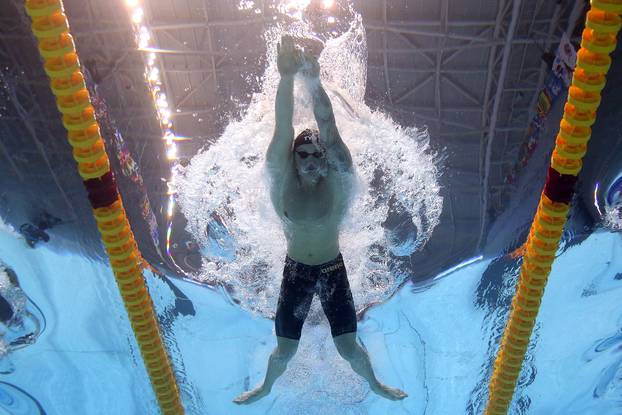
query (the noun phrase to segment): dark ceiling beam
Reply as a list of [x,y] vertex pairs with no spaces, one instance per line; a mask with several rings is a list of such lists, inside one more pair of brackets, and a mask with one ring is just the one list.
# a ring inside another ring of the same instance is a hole
[[[551,40],[558,22],[561,10],[561,2],[557,2],[554,13],[553,17],[550,22],[548,32],[546,36],[546,42],[550,42]],[[541,10],[546,0],[538,0],[534,8],[532,16],[527,32],[527,37],[534,37],[534,33],[535,19]],[[524,47],[522,52],[521,61],[518,72],[518,80],[522,79],[522,75],[525,64],[525,61],[527,56],[528,48]],[[512,99],[512,107],[511,114],[513,111],[515,100],[515,93]],[[549,48],[545,48],[546,51]]]
[[[443,60],[444,47],[446,43],[447,37],[443,36],[438,41],[441,49],[436,53],[435,66],[435,88],[434,103],[437,117],[441,118],[441,109],[442,105],[441,98],[441,81],[443,77],[441,73],[441,68]],[[440,13],[440,17],[441,25],[438,32],[443,35],[447,35],[448,29],[447,23],[448,21],[448,0],[441,0]]]
[[[390,83],[389,71],[387,51],[387,32],[383,30],[382,34],[383,52],[383,72],[386,92],[389,103],[392,105],[393,101]],[[388,6],[387,4],[387,0],[383,0],[382,7],[383,24],[387,25],[387,10]]]
[[418,90],[424,86],[428,83],[433,80],[434,76],[434,74],[432,73],[429,75],[424,79],[418,83],[414,85],[404,92],[398,97],[395,98],[394,103],[394,104],[398,104],[406,99],[412,95]]
[[[482,110],[481,106],[444,106],[441,108],[441,112],[481,112]],[[415,111],[428,110],[428,111],[432,108],[428,105],[400,105],[399,108],[403,110],[410,110]]]
[[[447,137],[467,135],[480,135],[488,130],[482,129],[476,129],[466,132],[462,131],[440,132],[439,131],[438,135]],[[519,132],[524,131],[524,126],[520,125],[521,126],[507,126],[497,127],[495,131],[502,132]]]
[[[178,48],[173,49],[169,48],[165,50],[184,52],[190,52],[183,55],[187,56],[196,55],[200,61],[206,64],[206,65],[210,65],[210,61],[204,60],[204,56],[209,56],[213,61],[215,53],[212,49],[206,50],[204,54],[193,52],[200,51],[204,49],[198,46],[198,40],[196,39],[196,35],[193,31],[192,35],[195,39],[195,43],[197,43],[197,49],[193,49],[188,47],[183,43],[176,37],[168,31],[162,31],[158,33],[154,33],[154,35],[157,39],[161,40],[163,35],[169,39],[174,43],[178,45]],[[162,44],[162,42],[155,42],[158,44]],[[145,51],[148,49],[139,49]],[[161,62],[159,63],[162,65],[165,63]],[[225,52],[222,56],[226,56]]]
[[434,122],[439,124],[439,126],[445,125],[451,127],[455,127],[461,129],[465,131],[470,131],[477,130],[479,126],[469,125],[469,124],[453,120],[449,120],[428,115],[419,112],[412,114],[412,112],[407,109],[403,109],[399,107],[394,107],[390,109],[397,112],[406,112],[410,113],[415,116],[415,117]]
[[209,81],[214,79],[214,73],[210,71],[211,72],[203,72],[208,75],[201,80],[199,84],[194,86],[190,85],[188,92],[178,100],[173,108],[179,108],[183,105],[196,93]]
[[[208,11],[208,6],[205,0],[202,3],[202,10],[206,25],[205,33],[205,37],[203,40],[203,44],[199,45],[197,40],[195,31],[193,33],[198,46],[202,49],[205,42],[209,45],[207,49],[209,53],[210,60],[209,64],[212,72],[208,72],[208,76],[204,77],[200,84],[195,86],[190,85],[189,91],[182,97],[179,100],[174,107],[175,108],[181,107],[185,103],[210,80],[213,82],[213,87],[214,91],[218,91],[217,67],[222,63],[226,56],[221,56],[218,62],[216,62],[213,46],[212,35],[209,24],[211,21]],[[190,81],[188,81],[189,85]]]
[[[437,20],[419,20],[415,19],[411,21],[403,21],[394,19],[390,19],[389,24],[399,27],[426,27],[439,28],[444,24],[445,24],[443,19]],[[478,20],[475,19],[471,20],[447,20],[445,25],[449,28],[457,28],[472,27],[479,28],[488,26],[493,27],[497,24],[496,20]],[[538,19],[534,22],[541,24],[548,24],[551,20],[547,18]],[[363,24],[382,24],[382,21],[364,20]]]
[[[441,68],[440,71],[443,74],[479,74],[486,73],[485,68],[479,67],[465,67],[461,68]],[[409,73],[430,73],[435,71],[435,68],[410,68],[396,67],[394,66],[390,68],[390,72]],[[377,65],[367,65],[368,70],[369,69],[379,70],[383,69],[383,66]]]
[[150,30],[167,30],[190,29],[200,29],[208,27],[213,28],[229,28],[233,26],[245,26],[255,24],[273,23],[273,19],[265,17],[253,17],[255,18],[235,19],[211,20],[209,21],[206,19],[199,21],[155,21],[149,26]]
[[[425,58],[431,65],[435,64],[434,58],[428,53],[425,50],[417,41],[418,40],[413,39],[413,36],[402,33],[396,33],[396,35],[405,40],[408,44],[412,46],[412,47],[404,50],[409,50],[409,53],[413,53],[415,51]],[[375,52],[378,50],[374,48],[369,48],[368,51],[371,52]],[[386,32],[382,31],[383,37],[386,37]],[[386,50],[389,51],[388,44]],[[391,48],[391,52],[395,51]],[[435,52],[435,50],[429,52]]]
[[[224,28],[244,26],[251,24],[263,23],[264,18],[252,18],[254,19],[230,20],[213,20],[208,22],[203,20],[194,22],[182,21],[152,21],[149,25],[149,30],[153,32],[175,30],[190,30],[212,28]],[[72,29],[72,33],[79,37],[91,36],[100,34],[123,33],[133,33],[133,28],[129,25],[119,25],[119,21],[98,21],[99,26],[92,27],[87,20],[79,18],[71,18]],[[270,18],[269,22],[273,22]]]
[[477,105],[481,111],[482,102],[462,85],[457,81],[453,80],[450,76],[445,76],[444,79],[446,83],[450,85],[458,92],[464,97],[473,103]]
[[484,154],[484,172],[482,193],[483,199],[481,213],[482,217],[480,231],[477,245],[477,249],[481,249],[488,221],[488,189],[490,173],[490,167],[492,152],[492,145],[494,141],[496,130],[495,130],[502,98],[503,90],[508,69],[512,44],[512,40],[515,34],[517,25],[519,19],[522,0],[513,0],[509,27],[506,34],[505,42],[502,54],[502,61],[493,104],[492,114],[489,121],[488,128],[486,150]]
[[[173,74],[211,74],[213,70],[204,68],[186,68],[181,66],[168,64],[164,62],[166,66],[160,69]],[[480,74],[487,73],[486,68],[480,67],[463,67],[447,68],[441,67],[441,73],[446,74]],[[113,68],[119,71],[140,72],[141,74],[144,70],[144,66],[132,65],[116,66],[108,64],[99,64],[98,67],[106,71]],[[423,68],[419,67],[415,68],[409,67],[408,68],[396,66],[389,67],[390,73],[427,73],[434,72],[435,68]],[[246,68],[233,67],[229,68],[217,68],[216,73],[221,74],[230,74],[234,72],[244,72]],[[374,65],[368,64],[366,68],[376,70],[384,70],[384,65]],[[527,68],[525,72],[530,71],[537,74],[539,67]],[[44,79],[33,83],[38,84],[44,84]],[[48,85],[47,80],[44,85]]]
[[364,26],[366,30],[384,31],[398,33],[409,34],[429,37],[450,39],[457,40],[464,40],[476,42],[486,43],[488,39],[484,37],[472,35],[448,32],[446,33],[441,33],[437,31],[422,30],[422,29],[398,26],[390,24],[385,25],[383,24],[377,24],[365,23]]
[[[170,73],[183,74],[191,74],[195,73],[202,74],[211,74],[211,69],[201,68],[185,68],[174,65],[168,65],[163,69]],[[486,69],[481,67],[463,67],[459,68],[441,68],[441,73],[448,74],[479,74],[486,73]],[[389,72],[412,73],[429,73],[435,70],[432,68],[406,68],[393,66],[389,68]],[[118,66],[114,68],[117,70],[123,71],[142,72],[145,68],[141,66],[131,66]],[[228,69],[218,69],[215,71],[219,74],[230,74],[236,70],[236,68],[226,68]],[[367,69],[383,70],[385,66],[377,65],[367,65]],[[101,64],[97,66],[103,69],[110,69],[114,67],[111,65],[103,65]],[[244,72],[245,68],[237,68],[238,72]],[[530,68],[530,70],[536,71],[540,68]],[[43,83],[42,79],[39,83]]]
[[[559,1],[555,6],[554,12],[546,36],[545,50],[549,50],[553,36],[559,23],[562,7],[561,3]],[[507,122],[513,122],[514,118],[515,107],[517,102],[517,94],[523,94],[526,92],[536,93],[533,88],[530,92],[524,88],[506,88],[504,92],[512,92],[512,97],[510,100],[511,106]],[[533,8],[533,13],[527,32],[527,36],[531,37],[535,37],[533,31],[535,24],[536,17],[540,12],[547,0],[539,0]],[[529,48],[523,47],[521,58],[521,62],[518,69],[518,81],[522,80],[525,66],[525,63]],[[503,152],[504,154],[507,146],[509,133],[506,133],[503,137]],[[533,111],[529,107],[528,112]],[[525,125],[525,130],[527,129],[527,125]]]
[[[214,47],[213,49],[212,35],[211,30],[209,24],[211,21],[210,15],[209,17],[207,0],[202,0],[202,10],[205,22],[207,24],[207,28],[205,30],[206,36],[203,40],[205,44],[206,41],[208,45],[208,51],[213,53]],[[211,54],[210,59],[211,59],[212,79],[213,83],[214,91],[218,91],[217,68],[218,64],[216,62],[213,54]],[[203,44],[201,47],[205,45]]]
[[[179,49],[163,48],[151,47],[139,49],[135,47],[119,47],[113,44],[102,44],[100,49],[111,50],[118,52],[145,53],[152,52],[163,55],[198,56],[233,57],[241,57],[250,56],[247,52],[240,50],[216,50],[210,51],[206,50],[192,49],[184,47]],[[404,54],[433,52],[437,52],[441,50],[444,52],[451,51],[463,51],[471,49],[485,49],[506,44],[503,40],[482,42],[477,41],[461,45],[447,45],[442,47],[406,48],[395,48],[387,47],[386,52],[392,54]],[[512,42],[513,46],[523,44],[537,46],[541,45],[537,39],[529,38],[515,38]],[[385,49],[370,48],[368,52],[383,52]],[[558,42],[562,39],[558,37],[553,39],[554,42]],[[19,40],[24,40],[28,37],[20,37]],[[1,34],[0,39],[4,39]],[[8,38],[4,40],[12,40]]]
[[[210,21],[200,20],[190,21],[186,20],[182,21],[168,20],[155,20],[150,28],[152,30],[201,29],[205,27],[222,27],[243,26],[251,24],[274,24],[273,16],[263,13],[257,17],[238,19],[210,19]],[[396,28],[423,27],[438,28],[444,23],[439,20],[423,20],[404,21],[393,19],[387,22]],[[496,26],[495,20],[481,20],[473,19],[471,20],[451,20],[447,22],[448,27],[454,28]],[[99,19],[99,24],[102,24],[101,30],[107,33],[115,31],[133,31],[130,25],[120,25],[118,20],[113,20]],[[87,19],[80,17],[75,17],[71,19],[72,25],[79,29],[79,26],[87,26],[91,23]],[[13,19],[5,18],[0,18],[0,24],[6,27],[15,23]],[[364,24],[368,23],[375,25],[383,24],[383,21],[365,20]],[[540,24],[548,24],[551,19],[539,19],[534,22]]]
[[[497,43],[504,41],[501,39],[502,33],[502,25],[507,12],[507,8],[510,4],[508,0],[499,0],[497,8],[496,21],[494,26],[494,30],[492,36],[492,42],[495,43],[489,50],[486,81],[484,89],[483,105],[483,109],[480,121],[481,129],[481,133],[479,137],[480,147],[480,154],[483,154],[484,136],[484,130],[488,124],[491,116],[490,105],[491,102],[490,95],[492,91],[492,84],[496,81],[496,77],[494,73],[497,62]],[[480,181],[483,176],[483,162],[480,155],[479,163],[480,173]],[[480,202],[480,213],[483,198],[480,192],[479,204]]]
[[[485,49],[497,46],[503,46],[505,43],[503,39],[496,40],[489,40],[485,42],[476,41],[463,44],[459,44],[445,45],[442,49],[444,51],[461,51],[475,49]],[[437,47],[405,48],[392,47],[388,47],[386,51],[390,53],[401,54],[436,52],[442,48]],[[515,38],[511,41],[513,45],[528,45],[540,47],[541,44],[539,40],[534,38]],[[383,49],[373,48],[369,48],[369,52],[381,52]],[[559,42],[562,38],[558,36],[553,38],[553,42]]]

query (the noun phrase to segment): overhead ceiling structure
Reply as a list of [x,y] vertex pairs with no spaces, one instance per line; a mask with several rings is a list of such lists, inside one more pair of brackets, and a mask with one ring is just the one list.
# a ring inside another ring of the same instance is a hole
[[[503,180],[515,163],[548,68],[542,57],[557,46],[564,32],[571,37],[584,9],[585,0],[428,0],[398,1],[352,1],[353,8],[361,14],[368,45],[368,69],[366,101],[404,125],[426,127],[430,131],[432,146],[446,157],[441,179],[445,203],[440,224],[426,247],[411,258],[416,277],[426,277],[475,254],[483,242],[491,221],[504,207],[505,197],[513,188]],[[271,1],[187,0],[143,0],[146,26],[151,30],[163,87],[169,100],[175,133],[193,139],[179,144],[179,156],[187,159],[219,136],[230,117],[242,110],[258,87],[257,78],[264,72],[266,46],[261,34],[273,23],[285,19]],[[162,153],[161,133],[144,77],[144,51],[137,50],[130,18],[124,1],[64,1],[82,60],[94,75],[118,125],[136,153],[159,213],[159,222],[165,222],[162,180],[169,175],[167,162],[153,155]],[[19,1],[14,2],[0,20],[3,66],[24,71],[23,76],[14,77],[22,102],[34,102],[30,110],[16,114],[10,125],[4,123],[2,141],[24,134],[33,123],[45,123],[56,116],[43,73],[29,70],[39,63],[33,52],[17,53],[33,47]],[[57,128],[35,134],[40,141],[62,140],[63,131]],[[3,169],[7,169],[15,155],[28,159],[35,156],[12,148],[12,157],[3,152]],[[58,175],[52,164],[43,162],[36,168]],[[312,1],[310,7],[320,17],[323,12],[321,1]],[[73,204],[73,195],[68,194],[55,203]],[[339,14],[340,1],[324,13]],[[59,182],[54,185],[67,194],[67,186]],[[13,166],[16,175],[24,166]],[[30,152],[41,153],[36,145]]]

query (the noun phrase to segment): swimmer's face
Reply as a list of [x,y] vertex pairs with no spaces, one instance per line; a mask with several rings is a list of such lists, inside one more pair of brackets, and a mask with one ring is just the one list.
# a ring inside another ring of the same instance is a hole
[[318,178],[322,176],[326,176],[327,168],[325,153],[322,149],[315,145],[310,143],[308,144],[304,144],[297,147],[294,155],[296,168],[299,175],[303,176],[307,176],[311,178]]

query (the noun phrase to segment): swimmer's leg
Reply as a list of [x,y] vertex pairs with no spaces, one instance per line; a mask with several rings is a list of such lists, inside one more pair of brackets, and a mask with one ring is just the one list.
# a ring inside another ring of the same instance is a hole
[[268,395],[269,394],[276,379],[284,373],[287,367],[288,363],[295,354],[297,350],[299,342],[298,340],[277,336],[277,346],[271,354],[269,358],[267,371],[263,383],[258,386],[254,389],[243,393],[233,400],[234,403],[241,404],[250,404]]
[[239,404],[250,404],[269,394],[276,379],[284,373],[288,363],[295,354],[297,350],[302,328],[310,307],[314,293],[315,280],[311,276],[308,267],[297,263],[288,258],[285,265],[275,319],[275,328],[277,339],[277,346],[270,356],[264,382],[251,391],[244,392],[232,401]]
[[321,304],[330,324],[334,343],[340,355],[348,361],[353,370],[368,382],[373,392],[388,399],[395,400],[403,399],[408,395],[400,390],[383,385],[376,377],[373,371],[368,354],[356,341],[357,321],[353,298],[348,281],[346,269],[341,254],[332,266],[326,268],[321,274],[318,286]]
[[356,340],[356,332],[351,332],[340,335],[333,338],[334,342],[339,353],[344,359],[348,361],[353,370],[368,382],[372,391],[385,398],[392,400],[400,400],[406,398],[408,395],[400,389],[388,387],[380,382],[374,374],[370,360],[366,350],[359,345]]

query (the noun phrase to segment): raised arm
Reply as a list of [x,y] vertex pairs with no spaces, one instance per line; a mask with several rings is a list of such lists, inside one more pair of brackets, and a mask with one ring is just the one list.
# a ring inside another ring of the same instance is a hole
[[349,150],[341,138],[337,128],[334,114],[331,102],[319,78],[319,65],[315,57],[305,56],[305,63],[304,72],[309,78],[308,83],[313,100],[313,112],[320,131],[320,140],[327,150],[329,160],[340,170],[351,170],[352,166],[352,159]]
[[275,103],[275,129],[273,137],[267,151],[266,160],[269,168],[275,170],[282,170],[288,162],[291,156],[291,147],[294,136],[293,121],[293,109],[294,101],[293,94],[294,76],[300,67],[301,61],[300,54],[300,50],[296,48],[292,37],[288,36],[283,36],[280,43],[277,47],[278,52],[277,63],[278,69],[281,76],[277,91]]

